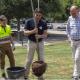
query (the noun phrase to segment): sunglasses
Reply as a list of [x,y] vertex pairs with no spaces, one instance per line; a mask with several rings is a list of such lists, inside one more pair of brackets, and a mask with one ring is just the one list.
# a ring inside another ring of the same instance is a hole
[[6,21],[6,19],[0,19],[2,21]]
[[35,16],[41,17],[43,15],[37,15]]

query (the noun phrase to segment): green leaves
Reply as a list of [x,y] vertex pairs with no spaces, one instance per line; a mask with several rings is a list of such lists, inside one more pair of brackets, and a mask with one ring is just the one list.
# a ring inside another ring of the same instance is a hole
[[[64,19],[68,17],[69,15],[69,11],[67,9],[74,3],[78,5],[79,7],[80,5],[80,0],[74,0],[76,1],[72,0],[40,0],[40,7],[43,11],[45,15],[49,18],[53,18],[53,20],[59,19],[63,19],[63,15],[64,15]],[[18,18],[22,18],[26,17],[27,18],[32,16],[31,4],[30,0],[0,0],[0,14],[4,14],[10,19],[14,17]],[[33,0],[34,6],[34,8],[38,7],[38,3],[37,0]]]

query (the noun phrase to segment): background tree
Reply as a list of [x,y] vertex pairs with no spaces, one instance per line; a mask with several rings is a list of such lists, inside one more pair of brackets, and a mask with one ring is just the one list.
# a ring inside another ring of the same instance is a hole
[[[76,4],[79,5],[80,4],[80,0],[40,0],[40,8],[42,8],[46,17],[48,17],[46,18],[53,21],[58,20],[56,21],[62,20],[66,20],[69,15],[69,9],[72,4]],[[19,26],[20,19],[26,17],[24,18],[32,17],[32,12],[31,7],[30,0],[0,0],[0,14],[3,14],[7,16],[9,20],[10,19],[14,17],[16,17],[16,19],[18,20],[18,24]],[[33,0],[34,6],[36,9],[37,5],[37,0]],[[18,30],[20,30],[20,28],[18,25]]]

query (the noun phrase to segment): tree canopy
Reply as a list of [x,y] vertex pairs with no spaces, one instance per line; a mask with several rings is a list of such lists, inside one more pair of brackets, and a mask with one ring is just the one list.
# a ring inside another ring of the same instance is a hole
[[[63,19],[61,20],[66,20],[69,15],[69,9],[72,4],[76,4],[76,5],[80,6],[80,0],[40,0],[40,8],[42,8],[46,17],[49,18],[51,18],[53,21]],[[27,18],[32,16],[31,4],[30,0],[0,0],[0,14],[3,14],[7,16],[9,20],[10,19],[14,17],[18,18],[16,19],[25,18],[23,17]],[[35,9],[38,5],[37,4],[37,0],[33,0],[34,6]]]

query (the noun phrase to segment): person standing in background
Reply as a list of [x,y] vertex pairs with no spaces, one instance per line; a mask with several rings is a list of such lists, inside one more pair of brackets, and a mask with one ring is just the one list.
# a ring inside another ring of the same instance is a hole
[[73,76],[73,80],[79,80],[80,74],[80,21],[79,12],[79,8],[77,6],[73,5],[72,7],[71,5],[70,11],[70,15],[71,15],[68,20],[67,25],[66,31],[67,31],[68,38],[71,44],[72,50],[72,55],[74,63]]

